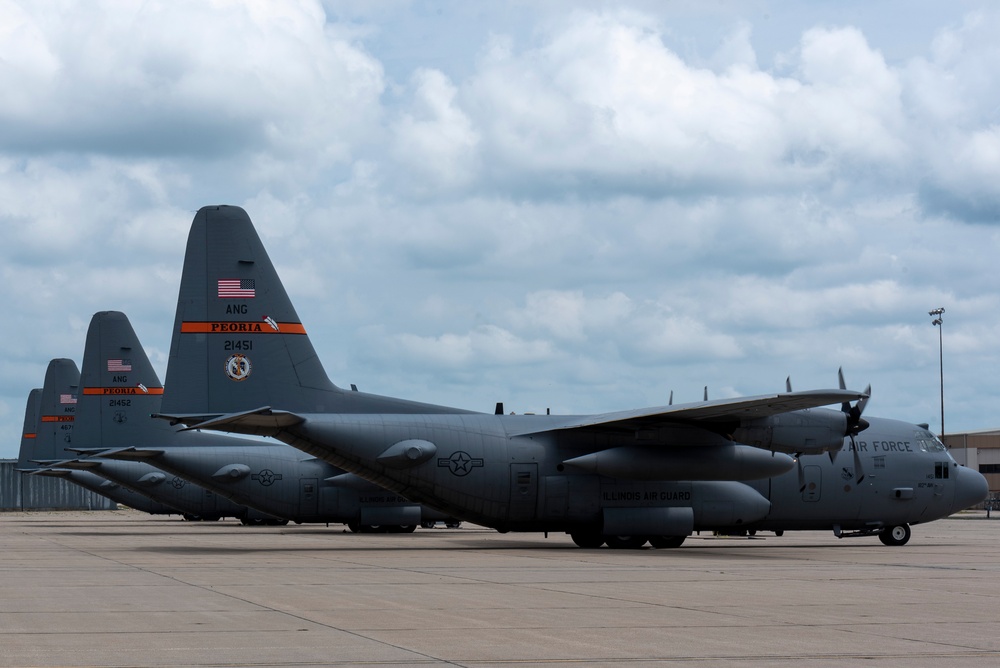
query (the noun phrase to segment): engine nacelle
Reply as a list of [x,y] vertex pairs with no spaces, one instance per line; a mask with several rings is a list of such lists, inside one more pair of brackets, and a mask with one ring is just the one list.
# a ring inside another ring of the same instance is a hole
[[729,443],[724,445],[675,447],[655,446],[625,446],[596,452],[565,460],[564,465],[575,469],[613,478],[636,480],[756,480],[780,475],[794,468],[794,460],[786,454],[768,452],[749,446]]
[[847,415],[841,411],[819,408],[794,411],[752,420],[745,420],[732,435],[735,441],[755,447],[779,452],[815,454],[842,448],[847,432]]

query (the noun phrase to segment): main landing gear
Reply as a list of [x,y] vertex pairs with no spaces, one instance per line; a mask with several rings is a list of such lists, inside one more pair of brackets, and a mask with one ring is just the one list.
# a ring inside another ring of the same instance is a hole
[[289,520],[276,518],[241,518],[240,521],[243,526],[284,526],[288,524]]
[[357,522],[347,522],[348,527],[352,533],[411,533],[416,530],[416,525],[362,525]]
[[638,549],[642,547],[648,542],[652,547],[660,549],[670,549],[680,547],[687,536],[604,536],[597,532],[589,531],[579,531],[570,533],[571,538],[577,546],[591,549],[600,547],[606,543],[609,548],[618,549]]

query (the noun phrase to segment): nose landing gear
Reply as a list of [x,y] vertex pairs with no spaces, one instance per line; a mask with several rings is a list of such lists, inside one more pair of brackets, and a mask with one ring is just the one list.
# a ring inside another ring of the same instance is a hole
[[911,530],[909,526],[904,524],[884,528],[879,533],[879,539],[884,545],[891,546],[900,546],[906,544],[910,538],[911,534]]

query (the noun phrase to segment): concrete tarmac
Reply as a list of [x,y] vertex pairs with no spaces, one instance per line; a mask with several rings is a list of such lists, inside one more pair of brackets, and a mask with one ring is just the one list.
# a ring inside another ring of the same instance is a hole
[[753,538],[692,537],[677,550],[582,550],[564,534],[500,534],[477,527],[422,529],[403,535],[349,534],[339,526],[244,527],[235,522],[195,523],[125,511],[0,513],[0,666],[580,666],[613,665],[636,666],[983,666],[1000,664],[1000,521],[973,512],[914,528],[910,544],[890,549],[874,538],[840,540],[825,532],[766,534]]

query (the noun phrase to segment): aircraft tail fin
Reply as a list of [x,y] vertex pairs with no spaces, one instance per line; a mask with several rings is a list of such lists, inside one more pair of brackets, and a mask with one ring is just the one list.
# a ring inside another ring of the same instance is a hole
[[330,381],[246,211],[236,206],[210,206],[201,208],[194,217],[187,244],[167,372],[168,391],[163,404],[164,413],[234,412],[252,407],[275,404],[310,412],[328,410],[342,391]]
[[43,387],[39,398],[37,427],[31,456],[26,460],[55,459],[64,458],[68,456],[64,449],[71,447],[77,442],[75,430],[80,384],[80,373],[75,362],[69,359],[61,358],[51,360],[47,368]]
[[40,408],[42,389],[37,388],[30,391],[27,399],[17,466],[17,470],[29,470],[36,467],[30,462],[35,455],[35,449],[37,442],[40,414]]
[[110,448],[149,442],[151,434],[160,431],[164,438],[173,438],[173,432],[159,421],[150,419],[150,414],[159,410],[163,387],[127,317],[119,311],[103,311],[93,315],[87,334],[81,376],[82,389],[78,407],[78,421],[74,440],[79,448]]
[[126,314],[115,311],[103,311],[93,315],[87,335],[81,378],[82,390],[77,411],[78,420],[74,437],[76,449],[98,448],[102,450],[129,446],[212,445],[226,437],[211,434],[195,440],[181,435],[164,421],[152,419],[151,415],[159,412],[164,389]]
[[207,206],[199,210],[194,218],[187,243],[166,379],[168,391],[164,397],[161,412],[167,415],[229,415],[265,406],[296,413],[451,413],[464,411],[342,389],[331,383],[261,241],[247,213],[237,206]]

